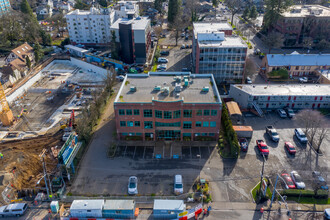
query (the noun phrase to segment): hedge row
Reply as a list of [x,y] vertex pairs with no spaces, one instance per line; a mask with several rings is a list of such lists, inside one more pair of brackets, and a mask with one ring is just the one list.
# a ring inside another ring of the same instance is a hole
[[224,102],[222,105],[223,109],[222,110],[222,120],[221,118],[223,128],[224,130],[224,134],[228,144],[230,145],[231,155],[233,157],[238,157],[240,152],[240,147],[238,143],[238,140],[237,135],[233,128],[232,122],[231,122],[227,108]]
[[286,189],[288,190],[283,190],[281,193],[282,196],[295,197],[307,197],[324,198],[328,198],[328,191],[324,190],[319,190],[315,191],[311,190],[304,190],[290,189]]

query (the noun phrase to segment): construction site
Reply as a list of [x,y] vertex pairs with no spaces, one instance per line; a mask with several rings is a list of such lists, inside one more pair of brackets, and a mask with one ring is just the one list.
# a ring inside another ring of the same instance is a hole
[[[0,176],[0,192],[2,192],[2,203],[7,203],[19,197],[19,193],[25,190],[34,189],[45,189],[45,172],[54,174],[52,178],[56,177],[55,173],[58,171],[59,155],[64,159],[68,159],[71,155],[74,148],[72,137],[65,134],[71,131],[74,120],[84,108],[88,107],[89,103],[93,98],[94,91],[102,89],[104,81],[108,74],[107,70],[74,58],[68,57],[58,59],[53,58],[43,68],[33,72],[14,87],[4,90],[0,83],[0,118],[1,122],[0,127],[0,154],[1,158],[0,162],[2,169]],[[73,164],[72,159],[69,163]]]

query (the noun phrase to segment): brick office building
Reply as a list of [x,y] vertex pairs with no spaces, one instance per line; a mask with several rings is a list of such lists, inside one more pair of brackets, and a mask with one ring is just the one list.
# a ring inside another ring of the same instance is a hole
[[218,91],[212,74],[195,74],[185,73],[168,72],[164,73],[134,74],[128,74],[122,84],[114,103],[114,107],[116,120],[117,138],[123,140],[218,140],[221,118],[221,110],[222,106],[220,96]]

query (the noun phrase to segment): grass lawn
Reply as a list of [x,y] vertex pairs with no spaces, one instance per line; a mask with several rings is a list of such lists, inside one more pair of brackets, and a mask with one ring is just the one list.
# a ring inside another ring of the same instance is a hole
[[312,197],[301,197],[299,200],[299,197],[287,197],[288,202],[289,201],[293,201],[303,204],[316,204],[323,205],[330,204],[330,198],[326,199],[316,199]]
[[62,41],[61,39],[55,39],[57,40],[53,40],[52,43],[53,46],[60,46]]
[[156,72],[157,70],[157,64],[156,63],[152,66],[151,71],[152,72]]
[[[257,201],[258,200],[257,195],[257,191],[259,190],[260,186],[260,181],[252,190],[252,194],[254,201]],[[267,187],[266,194],[268,198],[271,198],[272,197],[272,193],[270,189],[268,188],[270,187]],[[264,180],[266,180],[265,178]]]

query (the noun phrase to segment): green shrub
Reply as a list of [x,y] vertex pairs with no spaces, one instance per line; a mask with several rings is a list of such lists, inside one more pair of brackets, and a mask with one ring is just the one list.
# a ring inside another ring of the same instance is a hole
[[267,74],[272,78],[287,79],[289,78],[288,71],[289,70],[284,69],[280,69],[278,70],[274,70],[271,72]]
[[317,190],[315,195],[315,191],[311,190],[304,190],[290,189],[286,189],[288,190],[283,190],[281,193],[282,197],[284,195],[290,197],[307,197],[324,198],[328,198],[328,191],[324,190]]

